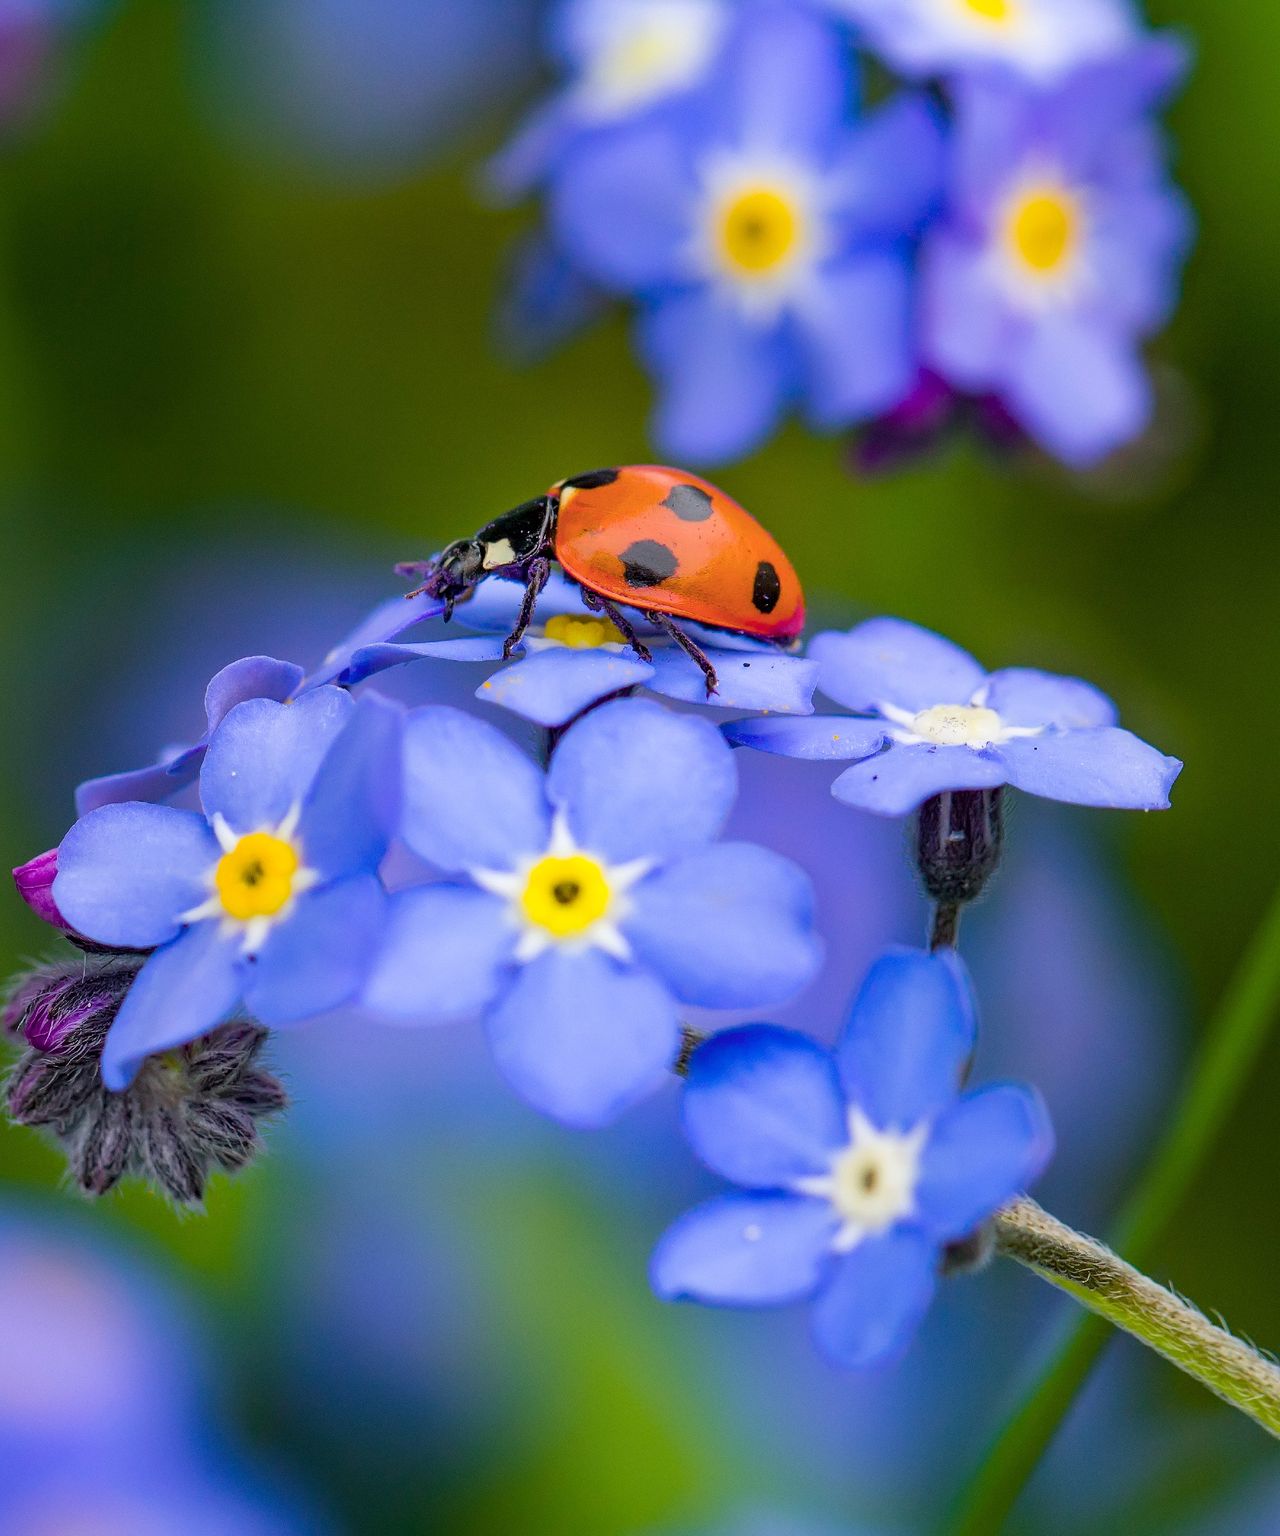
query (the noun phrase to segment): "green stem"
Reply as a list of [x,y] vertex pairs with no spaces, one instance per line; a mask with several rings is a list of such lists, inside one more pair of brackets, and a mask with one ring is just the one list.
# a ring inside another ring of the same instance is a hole
[[[1140,1267],[1182,1198],[1253,1068],[1280,1002],[1280,893],[1278,889],[1205,1035],[1171,1126],[1118,1223],[1116,1246]],[[1110,1333],[1098,1316],[1087,1314],[1078,1317],[1009,1420],[964,1496],[951,1536],[996,1536],[1060,1426]]]
[[1025,1196],[1001,1211],[996,1220],[997,1251],[1025,1265],[1110,1323],[1125,1330],[1280,1438],[1280,1367],[1222,1327],[1212,1323],[1188,1302],[1132,1267],[1100,1243],[1066,1226]]

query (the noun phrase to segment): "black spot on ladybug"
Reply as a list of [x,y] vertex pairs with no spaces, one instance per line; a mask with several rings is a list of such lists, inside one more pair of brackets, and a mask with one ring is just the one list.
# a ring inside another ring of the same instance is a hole
[[676,484],[670,491],[661,504],[670,509],[682,520],[694,522],[706,520],[712,515],[714,508],[712,498],[706,491],[696,486],[687,484]]
[[765,614],[771,613],[776,606],[781,595],[781,583],[776,569],[770,562],[762,561],[757,566],[753,588],[752,601],[755,608]]
[[615,468],[607,468],[581,474],[566,480],[561,489],[591,490],[610,485],[618,479],[619,471]]
[[624,580],[628,586],[638,588],[658,586],[675,574],[678,566],[677,558],[669,547],[654,540],[641,540],[631,544],[620,556],[624,569]]

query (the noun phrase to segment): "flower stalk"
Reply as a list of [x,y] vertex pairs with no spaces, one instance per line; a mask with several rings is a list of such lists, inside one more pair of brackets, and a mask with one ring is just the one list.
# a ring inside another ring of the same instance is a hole
[[1094,1313],[1132,1335],[1273,1434],[1280,1438],[1280,1367],[1253,1347],[1212,1322],[1179,1295],[1149,1278],[1096,1240],[1068,1227],[1025,1196],[1008,1205],[996,1218],[996,1251],[1019,1262],[1066,1293]]

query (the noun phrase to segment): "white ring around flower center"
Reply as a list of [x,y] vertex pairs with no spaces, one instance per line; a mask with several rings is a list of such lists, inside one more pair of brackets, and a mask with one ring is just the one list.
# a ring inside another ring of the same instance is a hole
[[614,866],[576,844],[563,812],[557,812],[546,852],[523,860],[514,870],[471,869],[470,876],[479,887],[507,901],[509,919],[519,932],[514,956],[518,963],[528,963],[555,945],[572,952],[596,947],[620,961],[631,960],[631,948],[619,925],[629,912],[628,891],[654,867],[653,859],[641,859]]
[[829,1173],[796,1180],[797,1192],[829,1201],[841,1222],[831,1246],[839,1252],[850,1252],[865,1236],[878,1234],[914,1213],[921,1155],[929,1134],[923,1123],[907,1131],[880,1130],[856,1106],[849,1113],[850,1142],[833,1156]]
[[983,702],[986,693],[984,688],[967,704],[939,704],[914,712],[888,704],[880,704],[879,713],[892,724],[889,733],[892,739],[903,745],[961,746],[977,750],[1016,739],[1040,735],[1044,728],[1007,725],[998,713]]

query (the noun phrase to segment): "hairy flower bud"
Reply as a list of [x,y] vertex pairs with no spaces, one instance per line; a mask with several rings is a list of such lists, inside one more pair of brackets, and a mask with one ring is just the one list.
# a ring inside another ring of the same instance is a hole
[[917,851],[918,867],[928,896],[937,903],[959,906],[976,899],[998,865],[1003,843],[1002,789],[983,790],[960,790],[948,792],[925,801],[919,810]]
[[9,1075],[6,1093],[8,1111],[15,1122],[47,1129],[62,1146],[76,1183],[89,1195],[103,1195],[127,1175],[141,1176],[181,1205],[199,1204],[211,1170],[238,1171],[252,1161],[262,1147],[257,1121],[287,1107],[283,1085],[255,1063],[268,1031],[246,1021],[234,1021],[181,1048],[148,1058],[132,1084],[123,1093],[108,1092],[101,1079],[100,1062],[105,1037],[141,965],[142,957],[119,954],[100,959],[84,957],[44,966],[19,979],[3,1011],[4,1029],[28,1045]]

